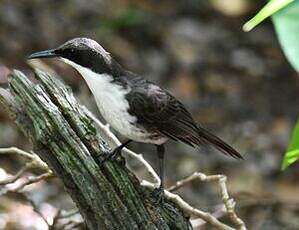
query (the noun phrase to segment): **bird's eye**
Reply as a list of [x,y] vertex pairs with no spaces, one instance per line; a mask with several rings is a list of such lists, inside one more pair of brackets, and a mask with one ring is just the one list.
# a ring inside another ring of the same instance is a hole
[[71,53],[75,53],[73,52],[76,50],[72,49],[70,51]]

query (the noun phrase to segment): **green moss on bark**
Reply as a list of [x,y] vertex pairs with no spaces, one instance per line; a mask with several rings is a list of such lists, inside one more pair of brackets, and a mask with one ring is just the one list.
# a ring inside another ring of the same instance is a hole
[[92,120],[86,115],[82,106],[78,104],[70,89],[55,77],[35,69],[37,84],[32,83],[25,75],[18,71],[14,71],[9,78],[9,90],[0,90],[0,103],[5,106],[18,126],[32,142],[36,152],[49,166],[63,182],[66,189],[78,207],[86,223],[87,229],[126,229],[159,229],[164,230],[183,229],[191,229],[189,221],[174,204],[167,201],[163,204],[156,205],[152,199],[150,191],[141,187],[136,177],[122,164],[118,162],[108,162],[103,165],[99,163],[102,156],[110,150],[106,143],[97,132]]

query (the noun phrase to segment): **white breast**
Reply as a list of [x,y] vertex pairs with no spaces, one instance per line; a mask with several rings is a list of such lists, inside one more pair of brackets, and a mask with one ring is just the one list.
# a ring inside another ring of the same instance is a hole
[[106,74],[98,74],[88,69],[66,59],[63,59],[63,61],[77,69],[81,75],[82,75],[94,96],[99,110],[105,120],[116,130],[121,134],[127,138],[134,140],[134,141],[151,143],[160,144],[165,142],[167,138],[163,138],[155,140],[150,140],[149,137],[151,134],[144,129],[133,125],[137,122],[137,118],[128,113],[129,106],[128,102],[125,97],[128,92],[130,92],[130,88],[125,89],[125,88],[119,85],[111,83],[113,77]]

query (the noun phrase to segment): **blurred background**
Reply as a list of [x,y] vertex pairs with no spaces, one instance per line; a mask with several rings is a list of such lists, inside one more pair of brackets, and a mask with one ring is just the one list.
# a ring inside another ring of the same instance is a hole
[[[75,0],[0,0],[0,86],[5,87],[7,83],[7,75],[12,68],[17,68],[30,75],[32,72],[24,57],[33,52],[55,47],[69,39],[82,36],[92,38],[97,41],[107,50],[126,68],[164,87],[183,102],[201,124],[228,142],[242,153],[246,160],[238,161],[227,157],[210,148],[193,149],[183,144],[172,142],[167,143],[166,168],[166,185],[169,186],[197,170],[209,174],[224,174],[228,176],[229,191],[237,202],[237,212],[250,229],[274,230],[279,229],[299,229],[299,181],[298,162],[284,171],[280,170],[282,157],[287,147],[291,132],[299,112],[298,101],[299,77],[286,61],[279,46],[272,24],[268,21],[249,33],[242,32],[242,25],[266,2],[254,0],[212,0],[208,1],[192,0],[177,1],[169,0],[91,0],[87,1]],[[30,205],[15,196],[0,196],[0,229],[47,229],[47,225],[32,209]],[[70,209],[74,206],[57,178],[26,187],[25,191],[36,204],[41,212],[50,222],[58,208]],[[221,202],[217,185],[199,183],[195,182],[179,190],[183,198],[195,206],[212,213]],[[84,81],[73,69],[55,60],[46,63],[60,74],[64,81],[71,86],[79,101],[99,116],[95,103]],[[10,120],[6,113],[0,107],[0,147],[15,146],[30,151],[31,145]],[[24,163],[22,158],[11,156],[0,156],[0,180],[11,174],[16,173]],[[157,169],[157,161],[153,146],[133,143],[130,148],[142,154]],[[144,172],[138,165],[130,162],[142,178]],[[200,229],[214,229],[206,224]]]

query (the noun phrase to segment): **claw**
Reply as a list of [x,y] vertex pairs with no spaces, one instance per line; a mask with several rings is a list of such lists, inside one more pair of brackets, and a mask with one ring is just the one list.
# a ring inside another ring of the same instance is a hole
[[115,160],[122,165],[125,165],[125,159],[122,157],[121,152],[123,148],[127,146],[131,141],[132,143],[132,140],[128,140],[122,144],[114,149],[112,152],[104,156],[104,157],[101,161],[100,163],[103,164],[108,160]]
[[123,158],[121,154],[121,149],[119,149],[118,147],[116,148],[111,152],[105,155],[103,159],[101,160],[101,164],[103,164],[107,161],[110,160],[108,161],[112,160],[116,160],[121,162],[123,159],[121,158]]
[[153,200],[154,198],[154,203],[159,204],[163,203],[164,201],[164,189],[161,185],[159,188],[155,188],[152,192]]

